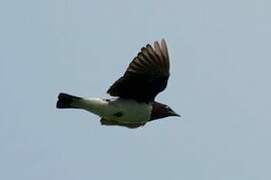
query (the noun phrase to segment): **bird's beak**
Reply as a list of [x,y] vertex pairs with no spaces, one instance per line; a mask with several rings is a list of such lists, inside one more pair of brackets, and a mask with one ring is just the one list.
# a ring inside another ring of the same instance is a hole
[[182,116],[176,113],[177,112],[172,111],[171,114],[171,116],[175,116],[180,117]]

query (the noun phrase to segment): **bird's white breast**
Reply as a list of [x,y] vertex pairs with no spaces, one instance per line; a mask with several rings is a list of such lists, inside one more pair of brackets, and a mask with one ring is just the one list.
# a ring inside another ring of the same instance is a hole
[[[105,118],[107,118],[121,122],[146,122],[150,119],[152,107],[150,104],[143,103],[139,103],[133,100],[129,99],[117,99],[113,101],[111,101],[109,102],[107,110],[105,116]],[[116,116],[117,113],[122,116]]]
[[86,99],[82,100],[80,106],[81,108],[96,114],[105,119],[112,120],[124,123],[147,122],[150,118],[152,109],[152,105],[144,103],[139,103],[134,100],[130,99],[120,99],[122,98],[108,100],[95,98],[91,99]]

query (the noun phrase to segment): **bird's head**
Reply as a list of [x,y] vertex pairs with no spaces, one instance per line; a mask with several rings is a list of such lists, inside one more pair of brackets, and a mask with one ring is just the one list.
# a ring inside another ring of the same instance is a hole
[[151,120],[153,120],[158,119],[170,116],[176,116],[180,117],[180,115],[175,112],[167,105],[161,103],[155,102],[154,101],[152,105]]

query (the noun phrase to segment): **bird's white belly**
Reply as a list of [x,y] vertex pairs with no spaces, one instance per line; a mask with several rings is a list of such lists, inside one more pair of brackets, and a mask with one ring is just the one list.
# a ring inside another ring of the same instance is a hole
[[117,100],[110,101],[103,115],[103,118],[112,120],[124,123],[133,123],[137,122],[141,123],[142,122],[146,122],[150,119],[152,107],[150,104],[143,103],[139,103],[133,100],[127,99],[115,99]]

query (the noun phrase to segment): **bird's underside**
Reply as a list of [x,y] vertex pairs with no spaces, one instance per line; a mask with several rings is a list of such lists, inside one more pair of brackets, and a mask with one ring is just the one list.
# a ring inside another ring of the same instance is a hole
[[130,128],[134,129],[132,128],[137,128],[141,126],[143,126],[147,123],[122,123],[117,121],[111,120],[109,120],[102,118],[100,121],[102,125],[111,126],[120,126]]

